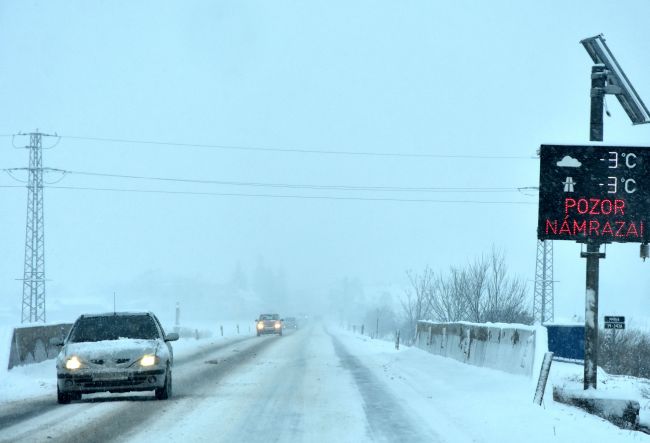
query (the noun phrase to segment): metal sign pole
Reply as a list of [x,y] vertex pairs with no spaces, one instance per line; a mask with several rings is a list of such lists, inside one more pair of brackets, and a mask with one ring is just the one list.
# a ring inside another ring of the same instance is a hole
[[603,107],[606,83],[607,76],[607,72],[604,65],[601,64],[592,65],[591,84],[591,102],[590,125],[590,141],[603,141]]
[[600,253],[600,244],[593,242],[587,242],[587,252],[581,252],[581,257],[586,259],[586,288],[585,311],[585,344],[584,367],[584,389],[597,388],[598,339],[598,294],[599,272],[599,258],[605,258],[605,253]]
[[[597,388],[598,338],[598,296],[600,247],[600,243],[588,242],[586,253],[581,253],[581,257],[586,258],[585,332],[584,379],[584,389]],[[603,107],[607,75],[605,66],[601,64],[592,65],[591,86],[590,140],[591,141],[603,141]],[[601,258],[606,258],[604,253]]]

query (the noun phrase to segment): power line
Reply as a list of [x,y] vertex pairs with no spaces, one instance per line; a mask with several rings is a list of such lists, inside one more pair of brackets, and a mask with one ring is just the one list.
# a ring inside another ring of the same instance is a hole
[[[15,169],[4,169],[4,172],[10,177],[14,180],[23,183],[27,183],[27,180],[22,180],[14,176],[13,173]],[[20,168],[18,169],[25,170],[29,170],[29,168]]]
[[[49,134],[43,133],[36,131],[41,137],[52,137],[56,138],[56,142],[51,145],[46,147],[42,147],[42,149],[52,149],[57,146],[61,139],[61,137],[56,134]],[[11,135],[12,139],[11,142],[14,148],[19,149],[28,148],[28,146],[17,146],[15,143],[15,137],[18,136],[18,137],[25,136],[30,136],[35,133],[27,133],[19,132],[19,133]]]
[[[231,186],[263,187],[278,188],[321,190],[354,191],[402,192],[516,192],[524,188],[508,187],[409,187],[387,186],[370,186],[336,185],[296,184],[284,183],[250,182],[196,179],[149,176],[117,174],[82,171],[65,170],[53,168],[45,168],[50,171],[65,174],[129,179],[174,182],[201,184],[211,184]],[[24,168],[13,168],[4,170],[8,173]]]
[[[45,184],[48,188],[127,192],[141,192],[198,195],[261,197],[306,198],[317,198],[317,196],[263,194],[223,193],[187,191],[175,191],[132,189],[62,186],[58,187],[50,185],[58,183],[66,176],[71,174],[102,177],[189,183],[212,184],[231,186],[245,186],[279,188],[338,191],[348,191],[361,192],[365,191],[384,192],[422,192],[471,193],[518,192],[523,193],[522,190],[537,189],[533,187],[520,187],[516,188],[504,187],[485,188],[477,187],[403,187],[369,186],[329,185],[315,185],[276,183],[226,181],[162,177],[118,174],[66,170],[55,168],[42,168],[43,172],[53,172],[62,174],[59,180]],[[328,198],[338,200],[347,199],[389,201],[438,202],[460,203],[527,204],[528,202],[464,200],[441,200],[390,198],[348,197],[326,196],[320,198]],[[4,171],[15,180],[19,181],[11,172],[26,170],[28,168],[5,168]],[[18,185],[1,185],[2,188],[25,187]]]
[[[66,170],[55,168],[43,168],[43,172],[50,172],[59,173],[63,176],[70,175],[77,175],[143,180],[205,184],[212,184],[230,186],[262,187],[319,190],[362,191],[391,192],[455,192],[484,193],[507,192],[519,192],[523,190],[534,189],[532,187],[419,187],[379,186],[337,185],[298,184],[282,183],[254,182],[230,181],[198,179],[133,175]],[[26,168],[7,168],[2,170],[17,181],[21,181],[13,176],[12,172],[28,170]]]
[[111,188],[89,187],[65,186],[57,186],[47,185],[43,187],[50,189],[79,190],[132,193],[160,194],[181,195],[210,196],[233,197],[251,197],[272,198],[295,199],[322,200],[374,201],[397,202],[428,203],[445,203],[468,204],[490,204],[497,205],[501,204],[516,205],[533,205],[537,204],[536,202],[514,201],[495,201],[473,200],[451,200],[429,199],[413,199],[382,197],[362,197],[340,196],[322,196],[304,195],[270,194],[234,193],[200,192],[196,191],[182,191],[154,190],[127,188]]
[[[68,172],[60,169],[52,168],[44,167],[46,168],[40,168],[41,173],[47,173],[52,172],[61,173],[61,177],[59,179],[52,182],[43,182],[46,184],[55,184],[63,180],[68,173]],[[22,183],[26,183],[26,181],[20,179],[14,176],[12,172],[19,171],[30,171],[30,168],[26,168],[9,168],[1,169],[14,180]]]
[[188,148],[195,148],[229,150],[247,151],[256,152],[271,152],[326,155],[363,156],[371,157],[414,158],[459,159],[502,160],[524,160],[537,159],[537,156],[497,155],[442,154],[403,152],[354,151],[338,150],[308,149],[293,147],[275,147],[232,145],[188,143],[135,139],[92,137],[68,135],[64,135],[60,137],[76,140],[128,144],[136,144]]

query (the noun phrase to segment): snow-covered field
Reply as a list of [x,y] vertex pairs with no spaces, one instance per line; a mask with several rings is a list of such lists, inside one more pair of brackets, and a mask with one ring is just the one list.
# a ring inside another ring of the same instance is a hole
[[[539,369],[532,378],[507,374],[499,371],[462,364],[454,360],[429,354],[419,349],[402,347],[397,352],[392,344],[343,332],[346,346],[358,355],[389,388],[402,404],[406,404],[422,422],[435,423],[451,422],[457,424],[457,428],[445,430],[444,435],[456,435],[450,441],[523,442],[605,442],[650,441],[650,436],[636,431],[622,430],[601,419],[576,408],[554,402],[552,398],[552,386],[557,385],[574,388],[581,386],[583,366],[574,364],[553,362],[542,407],[535,405],[533,400]],[[642,420],[650,411],[650,400],[642,398],[643,389],[650,386],[648,382],[632,378],[611,376],[599,371],[601,389],[620,392],[622,398],[639,398],[642,409]]]
[[[405,346],[396,351],[393,343],[371,339],[345,331],[317,325],[278,337],[252,338],[239,343],[236,336],[181,340],[173,344],[178,361],[191,361],[193,355],[218,343],[233,344],[219,359],[209,362],[203,357],[196,359],[196,364],[183,364],[177,372],[175,388],[176,397],[162,405],[156,402],[141,402],[140,407],[155,408],[161,412],[127,434],[119,436],[119,441],[226,441],[266,441],[271,434],[274,441],[336,441],[353,442],[376,441],[503,442],[650,442],[650,435],[618,428],[606,421],[575,408],[554,402],[551,395],[551,385],[579,386],[582,369],[579,365],[554,362],[543,406],[533,404],[536,379],[468,365]],[[55,397],[54,361],[6,370],[0,378],[0,410],[14,400],[48,396]],[[250,358],[232,366],[216,380],[197,390],[184,390],[183,383],[193,379],[211,363],[216,370],[223,366],[227,354],[240,353],[261,345]],[[640,398],[644,416],[650,406],[643,396],[648,382],[626,377],[612,377],[601,372],[599,386],[609,391]],[[69,408],[91,420],[113,413],[119,408],[138,407],[138,402],[79,403],[55,408],[55,412]]]

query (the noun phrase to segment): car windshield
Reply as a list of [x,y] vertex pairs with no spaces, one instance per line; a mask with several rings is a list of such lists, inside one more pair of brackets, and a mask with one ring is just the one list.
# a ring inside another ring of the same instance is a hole
[[279,319],[279,315],[277,314],[263,314],[261,315],[260,316],[260,320],[277,320]]
[[146,315],[116,315],[114,316],[85,317],[78,320],[73,329],[69,341],[73,343],[86,342],[92,342],[108,340],[117,340],[122,338],[139,339],[154,339],[160,337],[153,319]]

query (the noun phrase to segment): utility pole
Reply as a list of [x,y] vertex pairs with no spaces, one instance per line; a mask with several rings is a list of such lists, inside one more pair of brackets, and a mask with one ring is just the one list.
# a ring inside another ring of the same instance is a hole
[[376,326],[375,339],[379,338],[378,337],[379,318],[379,309],[377,309],[376,320]]
[[536,264],[536,268],[534,288],[534,295],[533,314],[535,322],[542,324],[554,321],[554,292],[553,269],[553,245],[552,240],[538,240],[537,245]]
[[42,142],[42,136],[49,136],[39,132],[29,133],[31,143],[24,148],[29,149],[29,162],[27,188],[28,192],[26,222],[26,231],[23,284],[22,313],[21,323],[46,322],[45,285],[44,230],[43,191]]
[[175,324],[174,329],[176,333],[178,333],[180,329],[180,306],[179,302],[176,303],[175,314]]

